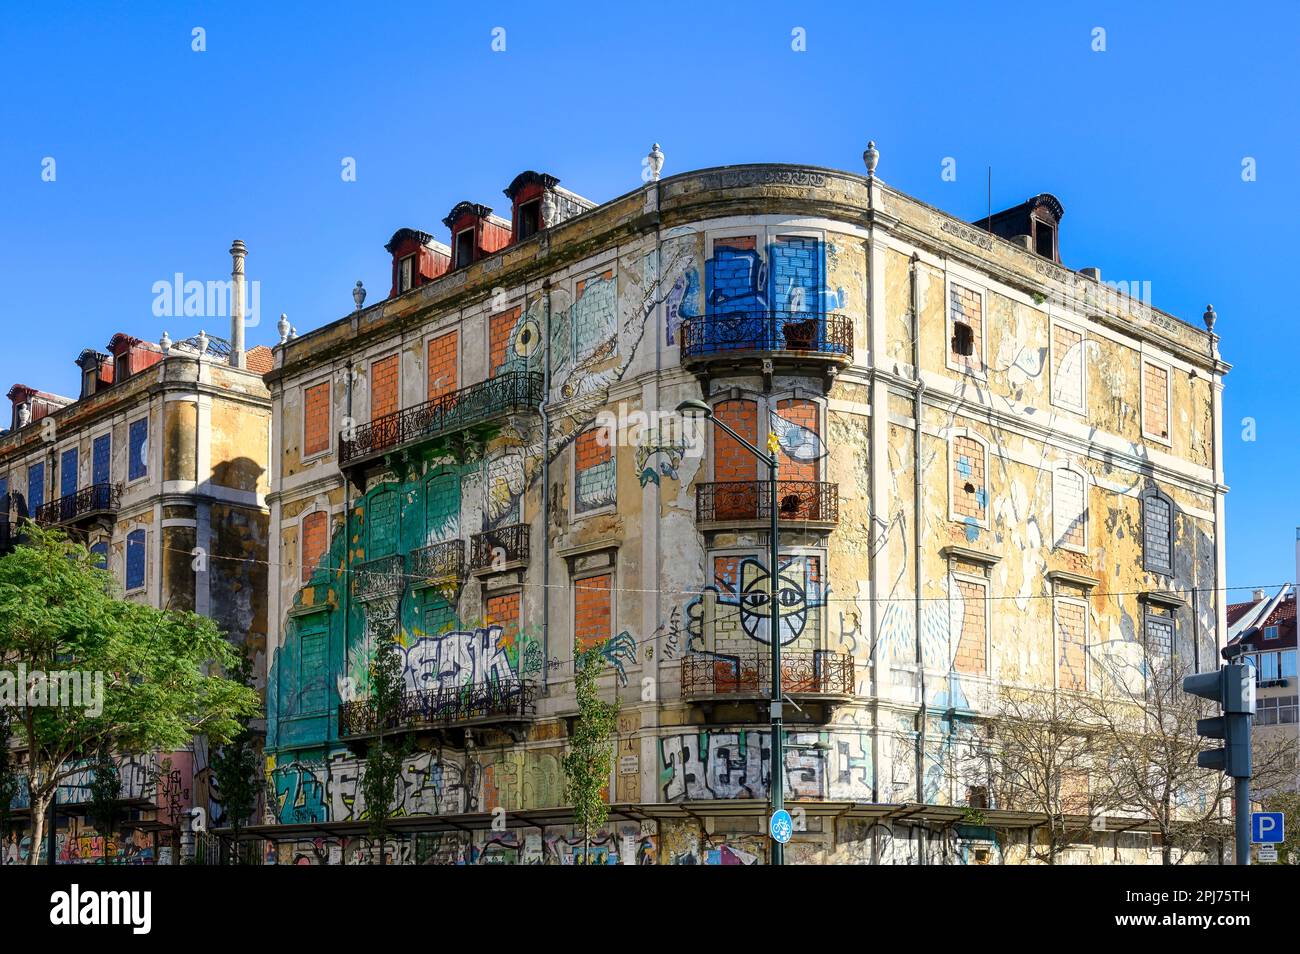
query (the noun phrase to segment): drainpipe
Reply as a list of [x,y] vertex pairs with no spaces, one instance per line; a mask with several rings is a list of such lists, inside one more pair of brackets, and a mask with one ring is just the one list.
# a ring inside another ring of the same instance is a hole
[[[915,389],[914,394],[914,567],[915,577],[914,632],[919,698],[917,721],[918,741],[916,758],[917,762],[917,802],[924,804],[924,754],[927,728],[926,687],[922,638],[922,514],[923,508],[921,471],[922,459],[922,429],[924,385],[920,373],[920,346],[919,285],[918,276],[919,254],[912,253],[909,272],[912,321],[912,360]],[[924,863],[923,853],[918,854]]]
[[547,408],[551,384],[550,373],[551,312],[550,281],[547,277],[543,282],[543,322],[544,386],[539,408],[543,429],[542,486],[541,490],[543,543],[542,563],[543,573],[543,612],[542,631],[543,653],[542,691],[544,695],[549,694],[549,679],[550,557],[549,534],[550,509],[549,454],[549,418]]
[[[346,666],[350,636],[350,596],[352,580],[351,561],[352,550],[350,537],[351,523],[351,480],[345,475],[344,480],[344,521],[343,525],[344,545],[344,570],[342,592],[340,599],[343,623],[342,666]],[[355,433],[355,422],[353,418],[353,363],[350,356],[345,363],[345,414],[349,428]]]

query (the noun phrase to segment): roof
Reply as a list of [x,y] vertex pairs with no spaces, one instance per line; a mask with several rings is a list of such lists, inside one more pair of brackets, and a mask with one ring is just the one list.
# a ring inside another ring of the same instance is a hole
[[248,370],[264,375],[270,372],[274,366],[273,351],[264,345],[257,345],[246,352],[245,359]]
[[[1230,640],[1230,644],[1241,644],[1254,651],[1265,651],[1295,648],[1297,644],[1296,611],[1296,601],[1294,587],[1291,592],[1281,599],[1274,598],[1275,604],[1260,620],[1245,629],[1235,638]],[[1264,630],[1273,626],[1277,626],[1277,636],[1272,639],[1264,639]],[[1230,616],[1234,609],[1254,607],[1256,603],[1233,604],[1228,607]]]

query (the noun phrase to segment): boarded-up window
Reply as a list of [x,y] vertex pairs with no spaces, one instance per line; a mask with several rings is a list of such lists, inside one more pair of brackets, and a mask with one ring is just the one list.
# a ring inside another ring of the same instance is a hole
[[300,686],[299,703],[301,713],[312,713],[326,710],[328,700],[326,689],[327,651],[326,633],[318,628],[301,634],[300,647]]
[[574,623],[575,645],[577,651],[601,645],[610,638],[612,618],[612,574],[604,574],[576,581],[574,585]]
[[301,577],[303,583],[307,583],[311,578],[328,546],[328,515],[322,510],[307,515],[302,522],[301,541],[300,545]]
[[1145,618],[1146,641],[1149,658],[1156,660],[1167,661],[1172,658],[1174,646],[1174,626],[1172,617],[1153,613],[1148,613]]
[[490,365],[489,376],[495,376],[505,366],[511,356],[513,332],[518,322],[521,308],[516,307],[491,315],[489,319],[490,354]]
[[458,387],[458,332],[454,330],[429,341],[427,356],[427,399],[432,400],[455,391]]
[[983,305],[980,293],[955,283],[950,283],[949,305],[950,325],[950,362],[957,366],[979,371],[983,369],[982,343],[983,335]]
[[1169,374],[1168,369],[1144,361],[1143,366],[1143,430],[1145,434],[1167,441],[1170,433],[1169,414]]
[[1082,333],[1066,326],[1054,325],[1052,329],[1052,363],[1051,391],[1053,403],[1080,411],[1084,410],[1084,349]]
[[371,560],[396,553],[398,542],[398,494],[390,491],[386,491],[375,494],[371,499],[366,517],[369,532],[369,544],[366,554],[366,559]]
[[1087,512],[1086,479],[1080,472],[1064,467],[1058,467],[1053,473],[1053,517],[1055,546],[1084,550],[1087,544]]
[[146,530],[138,529],[128,533],[126,547],[126,564],[125,587],[128,590],[142,589],[145,585],[146,567]]
[[957,519],[970,519],[982,523],[986,517],[988,493],[987,488],[987,454],[984,445],[974,438],[966,435],[958,435],[951,440],[951,476],[953,513]]
[[613,436],[604,428],[589,428],[580,435],[575,444],[575,512],[583,513],[609,506],[615,502],[616,488],[615,461],[612,444]]
[[1054,607],[1057,631],[1058,653],[1058,683],[1061,689],[1082,690],[1086,688],[1087,631],[1086,604],[1080,600],[1057,598]]
[[398,355],[391,355],[372,364],[370,373],[371,401],[371,420],[373,421],[396,412],[399,408],[398,383]]
[[36,509],[45,503],[45,469],[43,461],[30,465],[28,472],[28,488],[27,499],[28,515],[34,516]]
[[[813,442],[804,434],[800,444],[796,447],[793,455],[784,448],[780,461],[779,475],[782,480],[805,481],[818,481],[818,459],[803,459],[819,452],[821,448],[809,446]],[[776,413],[780,418],[809,432],[813,438],[819,437],[818,407],[815,402],[803,398],[778,401]],[[792,429],[790,443],[800,439],[801,432]]]
[[956,580],[956,594],[960,596],[959,609],[961,614],[954,613],[958,636],[954,666],[958,672],[973,674],[985,674],[987,670],[987,628],[986,624],[987,584],[978,581]]
[[129,427],[128,462],[128,480],[134,480],[145,477],[148,472],[148,455],[149,451],[148,432],[148,418],[142,418],[131,423]]
[[330,383],[326,381],[308,388],[304,391],[304,401],[303,418],[304,422],[303,455],[308,456],[324,452],[330,445]]
[[1143,557],[1145,570],[1168,575],[1172,574],[1172,525],[1173,513],[1171,500],[1158,492],[1152,492],[1143,497],[1142,504],[1143,536]]
[[520,622],[520,593],[514,592],[489,597],[486,602],[486,618],[489,625],[498,625],[503,629],[498,644],[502,649],[512,654],[517,651],[516,642],[518,638]]

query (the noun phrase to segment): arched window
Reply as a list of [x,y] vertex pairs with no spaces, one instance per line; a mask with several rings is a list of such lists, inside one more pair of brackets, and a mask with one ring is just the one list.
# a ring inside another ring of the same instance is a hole
[[1173,547],[1173,524],[1174,512],[1172,500],[1158,490],[1152,490],[1143,495],[1142,502],[1143,547],[1143,565],[1146,570],[1165,575],[1172,575],[1174,554]]
[[949,439],[949,481],[950,519],[970,525],[984,527],[988,526],[988,476],[989,472],[988,449],[983,439],[962,430],[951,435]]
[[1052,500],[1053,514],[1053,546],[1083,552],[1087,551],[1088,491],[1088,480],[1084,473],[1070,464],[1061,464],[1053,470]]
[[144,588],[146,575],[146,531],[142,529],[135,529],[127,535],[125,588],[130,591]]

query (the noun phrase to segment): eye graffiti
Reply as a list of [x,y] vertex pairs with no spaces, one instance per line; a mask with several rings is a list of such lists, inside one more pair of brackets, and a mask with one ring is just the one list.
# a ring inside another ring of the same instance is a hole
[[[712,623],[715,633],[720,628],[738,625],[748,638],[765,645],[770,644],[770,607],[771,575],[760,561],[748,557],[740,560],[733,573],[719,574],[718,581],[723,587],[712,585],[705,587],[706,594],[687,605],[687,630],[692,651],[705,651],[705,623]],[[777,577],[781,645],[789,645],[803,634],[813,613],[825,605],[827,592],[820,580],[819,563],[816,557],[795,556],[784,559]],[[711,601],[715,603],[712,620],[705,620],[706,606]]]

